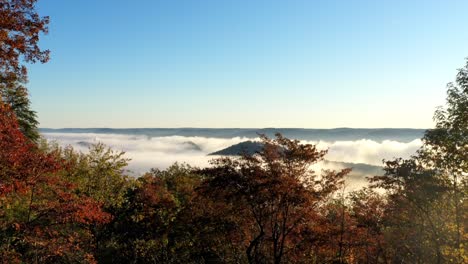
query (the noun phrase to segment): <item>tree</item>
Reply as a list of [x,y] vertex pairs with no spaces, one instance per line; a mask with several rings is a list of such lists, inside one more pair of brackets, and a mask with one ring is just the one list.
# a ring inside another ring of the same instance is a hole
[[30,140],[36,142],[39,137],[37,129],[38,123],[35,112],[30,109],[30,103],[27,90],[24,85],[27,83],[27,71],[25,66],[21,62],[33,63],[37,62],[46,63],[49,59],[49,51],[40,49],[38,45],[40,35],[48,32],[49,17],[40,17],[35,8],[36,0],[0,0],[0,101],[9,105],[16,114],[21,130]]
[[61,153],[58,156],[66,161],[69,169],[63,172],[66,174],[63,177],[76,184],[79,192],[91,197],[97,201],[103,203],[104,208],[119,207],[123,202],[125,193],[129,184],[129,180],[126,174],[126,168],[130,160],[124,156],[125,152],[119,151],[115,151],[101,143],[90,145],[88,153],[78,153],[70,147],[63,148],[55,147],[54,149]]
[[19,82],[8,82],[6,83],[0,83],[0,101],[10,106],[12,110],[15,114],[21,131],[24,135],[32,141],[37,142],[40,136],[37,128],[38,124],[36,112],[30,109],[30,101],[28,96],[28,92],[25,86]]
[[133,186],[128,188],[122,205],[113,209],[111,213],[115,216],[112,222],[105,226],[105,235],[103,245],[100,250],[99,261],[105,263],[197,263],[191,253],[197,251],[193,246],[191,213],[195,208],[190,205],[196,194],[195,190],[200,182],[200,177],[192,172],[192,168],[186,165],[175,164],[165,170],[154,169],[137,179]]
[[419,152],[419,158],[429,167],[437,170],[441,177],[443,177],[450,186],[450,193],[453,209],[455,225],[455,234],[454,245],[457,252],[459,262],[467,261],[468,256],[463,256],[463,252],[468,251],[465,231],[468,218],[466,214],[461,214],[467,210],[468,178],[468,59],[466,65],[458,71],[455,83],[449,83],[447,86],[447,103],[446,107],[441,107],[435,112],[434,117],[436,124],[435,129],[426,131],[423,140],[424,144],[422,148]]
[[68,166],[63,166],[63,160],[58,159],[56,154],[42,152],[21,133],[14,114],[8,106],[0,103],[0,258],[7,263],[80,262],[94,262],[89,242],[91,237],[90,227],[98,223],[102,224],[110,220],[110,216],[102,211],[100,203],[87,196],[77,192],[76,186],[62,178],[60,171],[66,170]]
[[25,66],[21,64],[21,58],[26,62],[33,63],[38,61],[44,63],[49,60],[49,51],[40,49],[38,45],[40,34],[47,33],[48,29],[49,17],[40,17],[35,8],[36,0],[0,0],[0,41],[1,45],[0,60],[0,83],[3,83],[7,80],[20,80],[25,77],[27,72]]
[[[467,182],[468,170],[468,63],[458,72],[455,84],[449,82],[447,92],[447,105],[436,110],[434,117],[436,124],[435,129],[427,130],[423,138],[423,145],[414,157],[406,160],[398,159],[386,162],[385,175],[374,177],[371,181],[374,187],[382,188],[387,191],[388,206],[385,214],[388,230],[387,234],[389,247],[393,253],[393,261],[402,262],[412,261],[416,263],[426,263],[432,261],[436,263],[466,263],[468,259],[466,224],[468,220],[466,215],[468,186]],[[399,237],[404,243],[394,243]]]
[[353,243],[354,259],[356,263],[380,263],[378,262],[388,263],[385,248],[384,229],[385,211],[387,207],[387,203],[383,196],[369,189],[365,188],[364,189],[351,193],[349,197],[350,205],[350,213],[355,223],[356,232],[353,235]]
[[[245,260],[251,263],[263,263],[267,262],[276,263],[299,261],[304,254],[303,244],[310,239],[305,235],[311,229],[317,216],[319,207],[338,189],[343,182],[343,177],[351,170],[347,169],[339,172],[327,171],[318,177],[310,168],[311,165],[321,160],[327,151],[318,151],[315,145],[303,144],[296,140],[290,140],[278,134],[274,140],[262,135],[263,150],[252,156],[246,155],[239,158],[224,157],[213,161],[213,167],[202,170],[202,174],[208,177],[200,188],[201,193],[209,199],[216,202],[212,205],[225,210],[218,213],[212,210],[207,212],[216,217],[220,214],[224,215],[229,232],[227,236],[233,238],[234,246],[244,248]],[[220,202],[221,206],[215,204]]]

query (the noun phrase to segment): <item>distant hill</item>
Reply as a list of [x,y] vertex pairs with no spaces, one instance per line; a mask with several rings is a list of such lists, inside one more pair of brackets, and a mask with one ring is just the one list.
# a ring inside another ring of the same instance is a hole
[[383,175],[384,171],[382,166],[378,166],[362,163],[339,162],[337,161],[324,160],[322,163],[323,168],[328,168],[337,170],[347,168],[352,168],[352,171],[349,176],[352,178],[355,177],[362,177],[363,175],[368,176]]
[[89,142],[84,141],[80,141],[75,143],[79,146],[88,148],[92,146],[94,144]]
[[191,141],[185,141],[187,142],[183,142],[182,144],[186,150],[199,151],[203,150],[198,145]]
[[235,128],[144,128],[125,128],[121,129],[105,128],[65,128],[59,129],[41,128],[40,133],[85,133],[108,134],[143,135],[150,137],[182,136],[191,137],[199,137],[230,138],[237,137],[253,139],[258,137],[258,134],[265,134],[270,137],[273,137],[275,133],[281,133],[286,137],[301,140],[320,141],[318,140],[329,141],[338,141],[368,139],[380,142],[384,140],[393,140],[403,142],[409,142],[422,137],[426,129],[387,128],[368,129],[356,128],[313,129],[289,128],[265,128],[261,129]]
[[209,155],[231,156],[244,155],[244,154],[251,155],[255,154],[257,152],[262,150],[263,146],[263,144],[259,142],[251,141],[246,141],[231,146],[221,150],[208,154]]
[[[347,176],[354,181],[360,182],[361,186],[367,184],[365,177],[378,175],[382,175],[384,173],[383,168],[384,167],[361,163],[340,162],[336,161],[324,160],[318,164],[317,163],[317,168],[322,169],[339,170],[347,168],[352,168],[352,172]],[[232,156],[238,156],[244,154],[252,155],[261,150],[263,146],[263,144],[259,142],[251,141],[246,141],[231,146],[221,150],[209,154],[209,155]]]

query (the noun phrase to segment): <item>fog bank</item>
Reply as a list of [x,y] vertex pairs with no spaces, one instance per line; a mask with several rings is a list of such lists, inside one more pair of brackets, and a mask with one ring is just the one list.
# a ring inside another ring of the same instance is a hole
[[[194,166],[207,166],[209,160],[215,157],[208,154],[248,140],[259,140],[245,137],[222,138],[202,137],[173,136],[151,137],[140,135],[106,134],[98,133],[43,133],[44,137],[49,140],[56,141],[63,146],[69,145],[80,151],[86,152],[90,144],[101,142],[116,150],[126,151],[126,157],[132,159],[129,168],[134,174],[140,174],[152,168],[164,169],[175,162],[185,162]],[[325,159],[332,161],[358,163],[363,163],[378,166],[382,165],[382,159],[392,159],[396,157],[409,158],[421,145],[421,141],[417,139],[407,143],[389,140],[378,142],[366,139],[351,141],[337,141],[333,142],[321,141],[301,141],[305,143],[316,144],[321,149],[329,149]]]

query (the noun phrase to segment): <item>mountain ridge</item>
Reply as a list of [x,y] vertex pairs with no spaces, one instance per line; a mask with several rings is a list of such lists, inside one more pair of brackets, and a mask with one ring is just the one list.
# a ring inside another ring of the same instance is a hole
[[295,128],[275,128],[249,129],[243,128],[239,129],[233,128],[62,128],[58,129],[48,128],[41,128],[40,133],[85,133],[108,134],[120,134],[143,135],[150,137],[159,137],[176,136],[197,137],[230,138],[237,137],[251,139],[257,138],[259,134],[264,134],[272,138],[277,133],[281,133],[283,136],[294,139],[314,141],[348,141],[366,139],[377,141],[391,140],[403,142],[409,142],[422,137],[427,129],[401,128],[379,128],[375,129],[367,128],[345,128],[323,129]]

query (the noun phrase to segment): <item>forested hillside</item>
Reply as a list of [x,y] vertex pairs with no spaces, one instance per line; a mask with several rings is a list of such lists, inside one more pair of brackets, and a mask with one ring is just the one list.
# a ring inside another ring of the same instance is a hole
[[425,132],[422,139],[424,145],[410,158],[383,161],[384,173],[369,178],[369,187],[348,193],[344,184],[352,169],[312,171],[311,166],[327,158],[327,151],[281,135],[260,135],[261,143],[255,144],[252,152],[237,156],[224,156],[214,159],[209,167],[199,168],[177,163],[165,170],[154,169],[138,177],[129,177],[126,170],[129,160],[123,152],[113,150],[99,143],[90,145],[88,152],[84,153],[46,141],[39,136],[36,113],[31,109],[28,95],[26,63],[47,62],[49,52],[38,47],[39,37],[48,31],[48,18],[37,13],[35,0],[0,0],[0,259],[2,263],[386,263],[468,263],[468,213],[468,63],[458,71],[455,82],[448,85],[446,105],[434,112],[435,127]]

